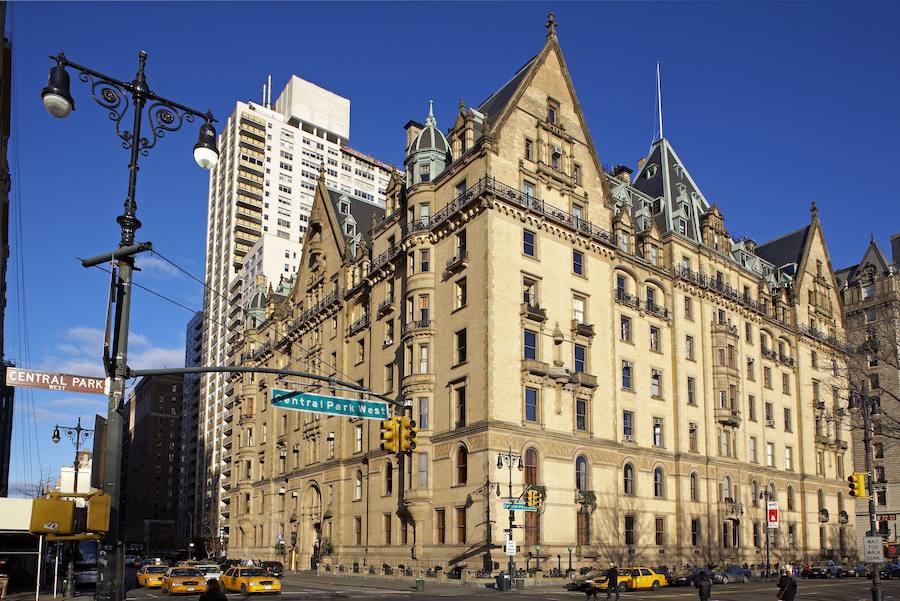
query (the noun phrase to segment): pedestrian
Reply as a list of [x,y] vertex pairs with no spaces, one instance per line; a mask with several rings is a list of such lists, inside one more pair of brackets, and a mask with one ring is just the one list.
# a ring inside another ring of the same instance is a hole
[[6,598],[7,588],[9,580],[7,569],[7,559],[0,559],[0,599]]
[[787,566],[787,569],[782,570],[778,583],[778,587],[779,589],[776,598],[782,601],[794,601],[797,593],[797,581],[791,574],[790,566]]
[[700,574],[696,586],[698,588],[699,598],[700,601],[709,601],[711,597],[711,593],[712,581],[709,572],[704,570]]
[[614,592],[616,601],[620,599],[618,583],[618,571],[614,562],[610,562],[609,567],[606,573],[606,581],[607,585],[606,590],[606,599],[608,600],[612,598],[611,596]]
[[225,594],[222,590],[218,579],[213,579],[208,582],[206,593],[201,594],[198,601],[227,601],[227,598]]

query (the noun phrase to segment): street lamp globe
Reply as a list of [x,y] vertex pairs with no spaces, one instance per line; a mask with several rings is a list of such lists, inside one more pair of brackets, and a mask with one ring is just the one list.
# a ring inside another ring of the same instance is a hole
[[45,109],[53,116],[57,118],[64,118],[68,116],[74,108],[74,102],[70,93],[70,80],[69,75],[64,67],[60,65],[52,67],[49,74],[47,86],[42,89],[41,96]]
[[61,439],[58,427],[55,427],[51,439],[54,444],[59,443]]
[[193,150],[195,160],[200,167],[206,170],[212,169],[217,162],[219,155],[216,144],[216,131],[209,121],[200,126],[197,145],[196,143]]

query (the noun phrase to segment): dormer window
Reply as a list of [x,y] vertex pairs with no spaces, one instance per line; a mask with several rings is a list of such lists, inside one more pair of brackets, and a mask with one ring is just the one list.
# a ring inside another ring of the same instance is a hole
[[645,177],[648,179],[652,179],[658,172],[658,165],[654,164],[650,164],[645,172]]
[[349,223],[345,223],[344,227],[345,233],[346,235],[351,236],[355,235],[355,226],[353,223],[347,222]]
[[556,100],[548,99],[547,110],[547,121],[552,124],[558,124],[559,104]]
[[683,178],[685,173],[683,167],[680,165],[676,164],[673,168],[674,173],[676,177],[681,178]]
[[340,204],[340,213],[345,215],[350,213],[350,206],[349,202],[345,201],[341,201]]
[[430,164],[424,164],[419,167],[420,173],[420,182],[430,182]]

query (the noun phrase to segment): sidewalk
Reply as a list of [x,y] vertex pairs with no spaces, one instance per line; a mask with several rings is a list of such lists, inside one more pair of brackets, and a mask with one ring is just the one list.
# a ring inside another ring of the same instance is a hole
[[[286,572],[283,583],[305,583],[335,586],[344,586],[348,585],[365,588],[388,590],[415,590],[416,576],[341,573],[325,572],[320,574],[310,571]],[[494,579],[477,579],[473,577],[454,579],[444,577],[434,578],[424,577],[426,591],[438,592],[465,589],[469,592],[478,591],[494,592]],[[562,590],[568,580],[562,578],[544,579],[524,578],[524,588],[557,588]]]

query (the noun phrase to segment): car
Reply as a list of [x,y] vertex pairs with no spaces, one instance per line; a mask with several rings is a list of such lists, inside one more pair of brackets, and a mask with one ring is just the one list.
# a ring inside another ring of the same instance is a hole
[[207,581],[219,579],[222,575],[222,571],[219,565],[212,563],[208,564],[199,564],[195,566],[204,576]]
[[161,590],[163,594],[196,593],[205,593],[207,590],[207,581],[202,572],[193,567],[187,566],[177,566],[168,569],[162,579]]
[[879,572],[880,579],[887,580],[900,578],[900,564],[896,563],[886,564]]
[[751,574],[750,570],[737,565],[728,565],[722,570],[715,572],[713,582],[720,584],[726,584],[739,582],[741,583],[745,583],[749,582]]
[[712,571],[706,568],[695,568],[686,574],[676,575],[673,579],[672,586],[688,586],[695,587],[700,578],[701,573],[705,573],[709,575],[711,580],[714,580],[714,575]]
[[235,591],[245,595],[255,593],[281,593],[281,582],[276,578],[268,575],[264,569],[257,567],[232,566],[219,578],[225,591]]
[[655,572],[664,576],[668,584],[671,585],[674,579],[674,575],[667,566],[661,566],[653,569]]
[[264,568],[269,575],[281,579],[284,575],[284,567],[282,563],[278,561],[264,561],[259,563],[259,567]]
[[568,591],[577,592],[583,592],[595,585],[595,581],[599,586],[599,580],[603,579],[605,583],[605,570],[591,570],[576,580],[565,585],[565,589]]
[[141,586],[149,588],[160,588],[162,585],[162,579],[168,570],[168,566],[156,565],[144,565],[138,572],[136,576],[138,586]]
[[827,561],[829,562],[814,565],[810,567],[810,578],[824,578],[828,579],[836,577],[843,577],[843,567],[833,561]]
[[[667,578],[664,575],[656,573],[653,569],[641,566],[642,567],[626,567],[618,569],[618,587],[619,591],[624,591],[646,589],[656,590],[661,587],[668,586]],[[606,580],[604,576],[602,580],[604,585]]]

